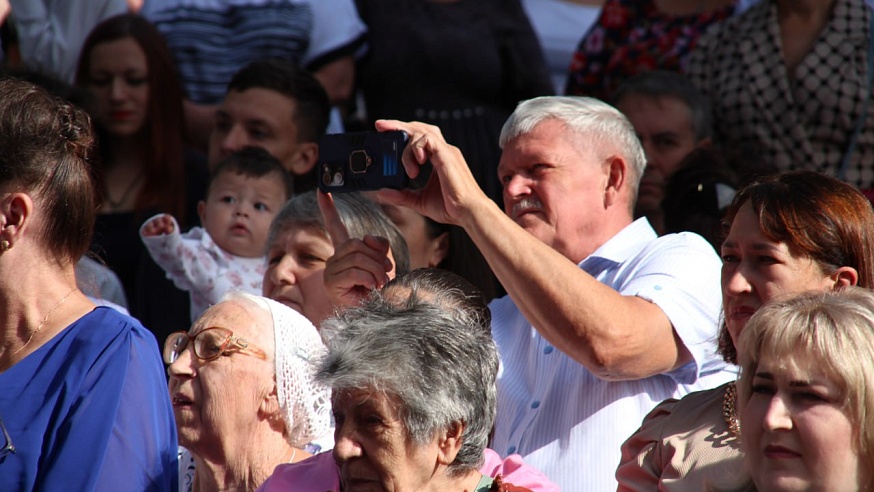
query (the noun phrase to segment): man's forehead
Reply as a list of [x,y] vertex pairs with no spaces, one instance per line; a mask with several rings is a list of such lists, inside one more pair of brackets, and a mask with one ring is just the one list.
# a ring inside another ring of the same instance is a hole
[[648,122],[664,124],[677,124],[678,120],[687,124],[691,129],[692,123],[692,109],[680,96],[669,94],[652,95],[648,94],[633,93],[625,96],[615,105],[634,125],[635,119],[645,115],[649,118]]
[[504,146],[499,164],[499,169],[512,164],[517,165],[521,163],[533,163],[553,160],[557,154],[571,149],[577,152],[581,151],[576,133],[566,128],[563,122],[548,120],[538,124],[531,131],[521,134],[507,142]]
[[217,114],[222,116],[239,118],[271,120],[278,119],[293,118],[296,102],[293,98],[274,90],[261,88],[251,88],[243,91],[230,90],[218,107]]

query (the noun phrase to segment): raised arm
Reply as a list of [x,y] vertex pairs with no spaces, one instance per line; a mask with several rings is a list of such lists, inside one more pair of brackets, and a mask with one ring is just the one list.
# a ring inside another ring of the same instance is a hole
[[[198,227],[184,235],[180,233],[179,225],[173,217],[167,214],[159,214],[146,221],[140,229],[141,238],[151,257],[164,271],[167,277],[181,290],[203,292],[207,290],[213,285],[219,270],[217,259],[220,253],[216,251],[208,251],[204,244],[204,231]],[[219,249],[216,245],[210,242],[212,248]],[[171,222],[168,227],[167,221]]]
[[[384,120],[376,123],[379,130],[402,129],[412,136],[404,156],[404,165],[411,177],[418,175],[418,166],[430,159],[436,171],[422,190],[382,190],[379,197],[391,203],[410,207],[436,220],[460,225],[465,229],[482,253],[510,296],[533,326],[554,346],[588,368],[594,374],[605,379],[637,379],[673,370],[692,360],[691,355],[675,332],[666,313],[656,304],[635,295],[622,295],[579,268],[576,264],[520,227],[502,211],[478,187],[458,149],[446,143],[438,129],[429,125]],[[617,169],[609,174],[618,181],[607,186],[619,186],[618,180],[624,179],[622,163],[616,163]]]

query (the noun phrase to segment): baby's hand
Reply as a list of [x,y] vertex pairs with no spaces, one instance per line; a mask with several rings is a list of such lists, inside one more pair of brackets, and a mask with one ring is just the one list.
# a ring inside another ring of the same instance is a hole
[[149,237],[169,234],[174,232],[174,225],[172,217],[167,214],[163,214],[152,219],[143,225],[141,232],[144,237]]

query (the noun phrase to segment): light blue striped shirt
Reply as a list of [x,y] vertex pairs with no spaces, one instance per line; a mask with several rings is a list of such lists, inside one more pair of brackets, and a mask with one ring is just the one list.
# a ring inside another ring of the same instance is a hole
[[229,81],[237,71],[249,62],[264,58],[278,58],[292,61],[313,71],[342,55],[353,55],[361,47],[366,27],[358,16],[353,0],[145,0],[141,14],[155,24],[165,37],[175,59],[189,98],[196,103],[215,104],[223,99]]
[[529,465],[539,469],[566,491],[615,491],[617,486],[614,474],[620,460],[620,445],[639,427],[644,416],[658,403],[667,398],[681,396],[691,391],[713,387],[735,378],[734,367],[727,367],[716,352],[716,335],[721,306],[720,279],[721,262],[710,245],[699,236],[689,233],[668,235],[659,238],[645,219],[638,219],[580,263],[580,268],[625,295],[642,297],[658,305],[670,319],[676,332],[695,360],[670,373],[632,381],[609,382],[597,378],[583,366],[553,347],[531,326],[508,296],[491,302],[493,333],[501,354],[502,366],[498,381],[498,414],[492,448],[504,455],[520,453]]

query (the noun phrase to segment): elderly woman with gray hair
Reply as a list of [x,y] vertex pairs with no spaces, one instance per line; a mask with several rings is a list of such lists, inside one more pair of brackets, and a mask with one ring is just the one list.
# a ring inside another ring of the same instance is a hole
[[504,461],[486,446],[496,413],[496,377],[499,363],[496,347],[488,329],[489,313],[479,292],[456,274],[438,270],[417,270],[398,277],[355,307],[323,322],[322,332],[328,342],[328,354],[320,364],[315,379],[333,388],[333,412],[336,423],[334,455],[323,453],[300,463],[280,465],[259,491],[296,490],[306,492],[374,490],[399,491],[510,491],[529,490],[558,491],[557,487],[538,472],[524,465],[517,454]]
[[313,439],[328,434],[330,422],[330,393],[327,387],[314,381],[313,361],[324,356],[325,348],[316,329],[306,318],[284,305],[263,297],[232,291],[200,317],[189,330],[172,333],[166,340],[163,353],[169,375],[169,386],[178,432],[179,444],[184,447],[180,457],[179,491],[224,490],[255,490],[270,474],[277,464],[303,460],[317,450],[306,447]]
[[[405,273],[410,266],[407,245],[397,228],[375,203],[358,193],[343,193],[330,196],[313,191],[298,195],[287,202],[271,223],[267,247],[267,266],[262,285],[263,295],[284,304],[301,313],[318,327],[324,319],[333,314],[336,307],[354,303],[371,289],[380,287],[396,275]],[[320,203],[331,210],[330,218],[326,223],[320,208]],[[344,230],[341,238],[331,231],[339,227]],[[326,271],[330,260],[335,264]],[[353,285],[342,279],[350,279]]]

